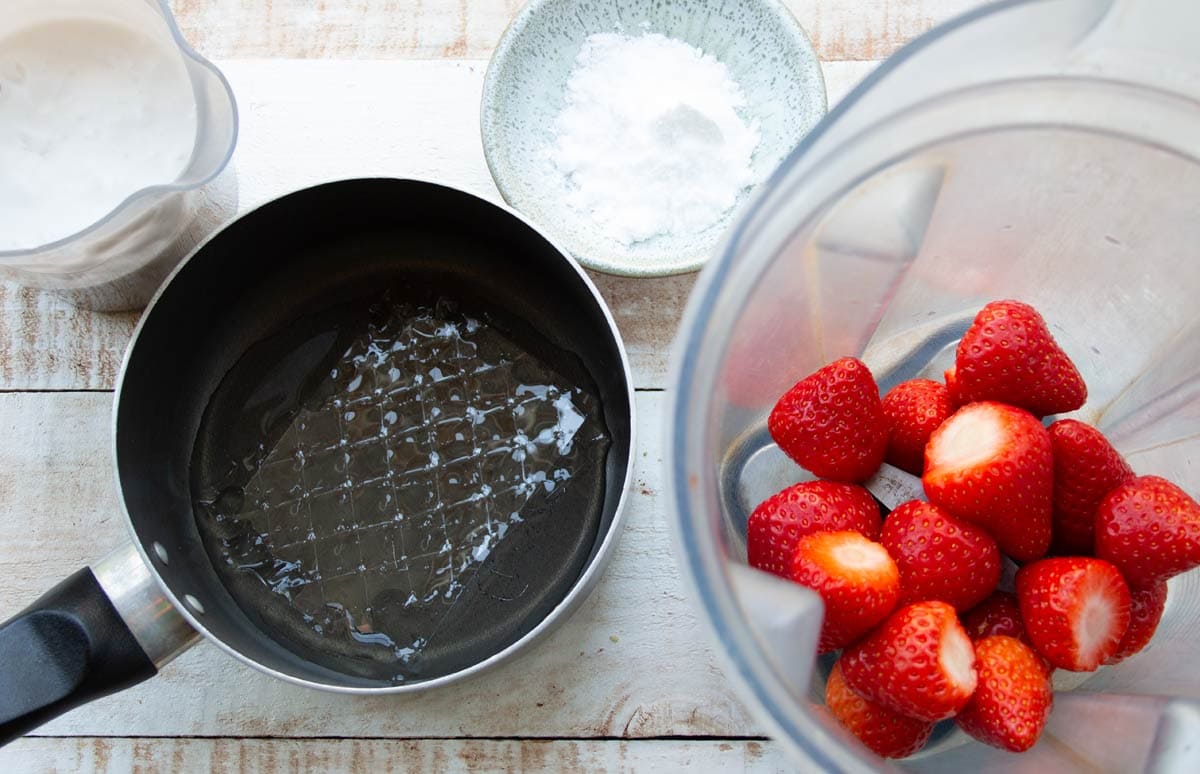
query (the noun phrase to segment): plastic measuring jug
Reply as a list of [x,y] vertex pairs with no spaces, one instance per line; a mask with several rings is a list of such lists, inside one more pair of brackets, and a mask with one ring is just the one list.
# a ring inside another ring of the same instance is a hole
[[1089,401],[1075,416],[1103,430],[1139,474],[1158,473],[1200,496],[1200,83],[1200,4],[1167,0],[1011,0],[989,4],[918,39],[881,66],[810,134],[746,209],[696,286],[676,345],[668,449],[679,562],[743,698],[804,770],[867,771],[894,767],[922,771],[1200,771],[1200,571],[1172,579],[1165,615],[1150,647],[1122,663],[1088,674],[1057,671],[1055,706],[1041,741],[1029,752],[1014,755],[975,742],[944,721],[924,752],[900,763],[883,762],[841,729],[821,705],[829,658],[813,658],[822,605],[814,592],[746,567],[745,523],[758,501],[807,475],[772,445],[764,421],[775,400],[799,378],[839,356],[861,356],[884,389],[917,375],[940,379],[973,315],[989,300],[1017,297],[1039,308],[1089,384]]
[[237,116],[233,94],[223,75],[185,43],[165,0],[6,0],[0,18],[0,242],[0,278],[59,292],[78,305],[104,310],[140,308],[194,241],[183,237],[202,199],[201,190],[226,167],[236,142]]

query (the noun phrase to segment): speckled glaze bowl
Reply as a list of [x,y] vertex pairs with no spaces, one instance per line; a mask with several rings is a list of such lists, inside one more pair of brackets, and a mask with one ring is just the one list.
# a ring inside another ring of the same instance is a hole
[[725,63],[747,99],[743,119],[758,119],[761,139],[752,159],[755,178],[763,181],[826,112],[827,100],[820,64],[803,29],[780,1],[772,0],[531,0],[514,20],[498,44],[486,74],[481,107],[481,131],[485,156],[494,180],[506,201],[535,221],[588,268],[625,276],[660,276],[698,270],[752,189],[743,190],[736,205],[724,218],[699,233],[658,236],[627,246],[605,234],[589,216],[565,205],[566,182],[554,168],[545,150],[553,144],[555,119],[563,108],[566,82],[585,39],[594,33],[615,32],[631,35],[657,33],[686,42]]

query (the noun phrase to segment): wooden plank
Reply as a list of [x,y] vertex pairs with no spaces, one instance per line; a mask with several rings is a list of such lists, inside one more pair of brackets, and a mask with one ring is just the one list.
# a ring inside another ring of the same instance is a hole
[[557,740],[553,741],[433,740],[402,741],[380,740],[190,739],[156,738],[128,739],[42,739],[21,739],[0,751],[0,770],[35,774],[39,772],[200,772],[250,774],[318,772],[411,772],[415,774],[453,774],[473,772],[615,772],[687,770],[696,774],[727,772],[764,773],[788,770],[790,766],[777,745],[762,741],[637,740]]
[[138,318],[137,313],[101,314],[79,310],[60,297],[3,281],[0,285],[0,389],[111,389],[119,370],[123,354]]
[[[506,27],[524,3],[520,0],[424,0],[415,4],[390,0],[350,0],[334,3],[314,3],[310,0],[170,0],[185,36],[202,52],[214,58],[255,57],[388,59],[393,58],[488,58]],[[809,35],[820,57],[826,60],[868,60],[885,58],[913,37],[962,12],[982,4],[981,0],[784,0]]]
[[[762,736],[764,731],[748,717],[719,668],[702,622],[687,600],[674,562],[663,495],[661,420],[668,399],[662,393],[639,393],[637,466],[626,527],[613,560],[596,591],[572,619],[522,658],[466,683],[416,697],[349,697],[300,688],[262,675],[205,642],[166,667],[157,679],[79,709],[39,730],[48,735],[107,736],[557,737]],[[0,399],[0,561],[0,615],[12,614],[73,570],[122,543],[126,528],[114,492],[109,446],[110,395],[99,393],[8,393]]]
[[[242,117],[241,136],[233,165],[209,190],[200,220],[187,237],[193,242],[231,216],[295,188],[339,178],[379,175],[433,179],[468,190],[497,202],[501,200],[487,169],[478,133],[478,110],[485,62],[335,62],[315,61],[237,61],[222,64],[239,96]],[[59,297],[0,282],[0,390],[111,389],[137,318],[136,314],[101,314],[74,309]],[[627,343],[638,388],[665,387],[668,350],[695,274],[654,280],[630,279],[594,274]],[[825,66],[831,101],[841,98],[875,63],[837,62]],[[380,95],[396,95],[395,108],[381,109]]]

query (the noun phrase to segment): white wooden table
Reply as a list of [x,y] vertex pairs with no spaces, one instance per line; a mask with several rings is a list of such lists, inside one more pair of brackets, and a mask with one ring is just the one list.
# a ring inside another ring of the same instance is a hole
[[[673,559],[661,490],[663,477],[660,419],[667,403],[666,354],[694,275],[641,281],[594,275],[618,321],[633,363],[639,414],[639,447],[628,525],[601,585],[577,615],[527,656],[467,683],[418,697],[353,698],[304,690],[264,676],[202,643],[141,686],[76,710],[0,751],[0,771],[401,771],[786,770],[787,762],[735,696],[683,591]],[[499,201],[482,157],[477,112],[487,56],[523,0],[172,0],[184,34],[230,76],[240,104],[243,128],[234,163],[215,187],[201,231],[245,208],[306,184],[359,174],[433,178]],[[127,539],[114,492],[109,433],[111,389],[137,314],[91,314],[35,291],[0,283],[0,617],[15,612],[68,573]],[[786,0],[823,58],[832,103],[880,60],[932,25],[977,4],[979,0]]]

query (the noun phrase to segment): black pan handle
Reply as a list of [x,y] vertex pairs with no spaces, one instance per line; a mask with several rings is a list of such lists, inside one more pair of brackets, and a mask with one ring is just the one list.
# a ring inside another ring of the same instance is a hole
[[[71,575],[14,617],[0,625],[0,746],[84,703],[130,687],[156,674],[158,667],[196,640],[196,634],[165,600],[132,544],[99,563],[95,572],[87,567]],[[147,599],[156,606],[153,636],[138,638],[130,626],[138,627],[148,618],[133,607],[144,607]],[[96,575],[115,577],[115,585],[103,584]]]
[[121,690],[153,676],[157,670],[129,630],[90,569],[86,567],[69,577],[0,627],[0,668],[4,685],[0,692],[0,745],[85,702]]

